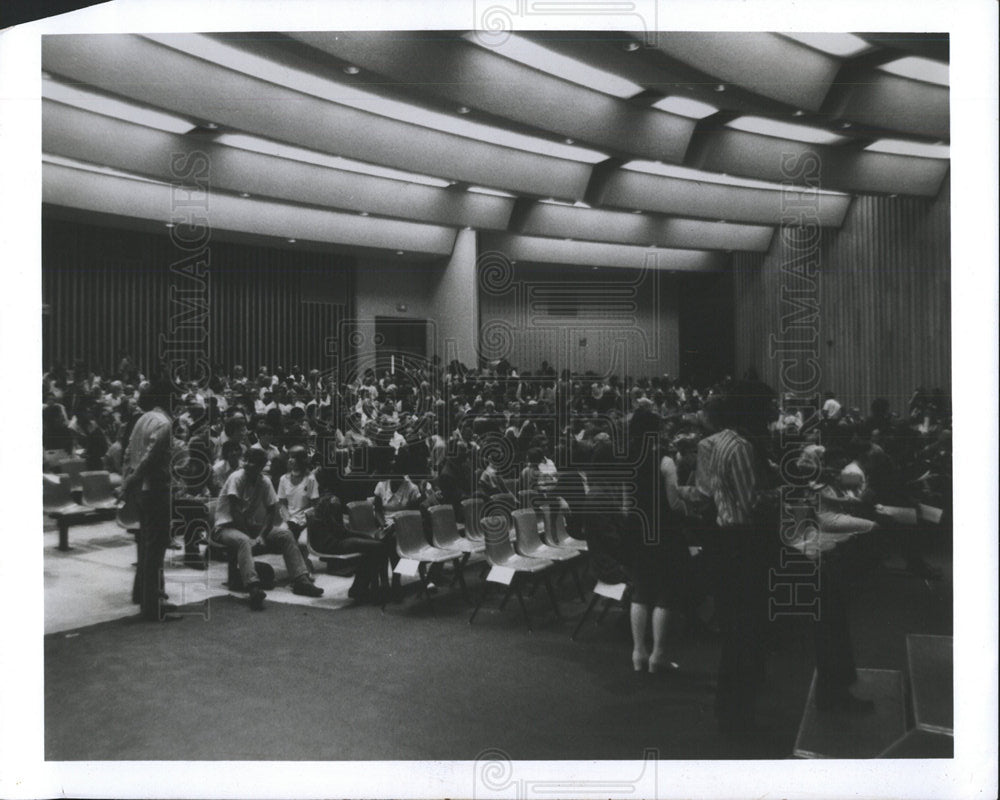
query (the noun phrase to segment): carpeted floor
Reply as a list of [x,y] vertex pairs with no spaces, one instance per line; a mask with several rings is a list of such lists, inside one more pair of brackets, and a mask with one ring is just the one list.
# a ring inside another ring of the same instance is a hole
[[[436,614],[412,596],[383,614],[374,606],[329,609],[270,602],[263,613],[251,613],[243,599],[225,596],[210,600],[210,615],[157,625],[124,618],[45,637],[46,758],[50,760],[346,760],[475,759],[486,749],[499,749],[513,759],[640,759],[649,747],[662,759],[785,758],[791,753],[813,667],[809,626],[786,624],[769,661],[767,683],[760,702],[764,733],[745,743],[719,737],[711,712],[719,642],[676,637],[674,654],[684,671],[668,678],[631,673],[629,635],[623,613],[612,611],[600,627],[588,624],[576,643],[568,635],[584,606],[567,594],[561,604],[568,621],[555,621],[541,592],[533,601],[536,630],[527,634],[515,603],[499,613],[496,595],[470,628],[469,609],[457,593],[443,593],[435,599]],[[856,594],[855,649],[860,667],[902,668],[906,632],[951,634],[950,578],[930,589],[916,578],[879,570],[864,579]]]

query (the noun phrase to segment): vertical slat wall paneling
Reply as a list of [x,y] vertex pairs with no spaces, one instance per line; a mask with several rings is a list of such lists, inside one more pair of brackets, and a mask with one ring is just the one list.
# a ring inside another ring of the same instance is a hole
[[[43,328],[43,369],[59,361],[68,367],[80,357],[101,375],[115,369],[121,352],[129,351],[145,371],[159,358],[159,335],[169,336],[170,314],[184,313],[180,305],[170,303],[170,287],[197,289],[199,285],[168,269],[186,254],[174,246],[168,236],[94,226],[43,216],[42,301],[50,307]],[[209,244],[207,338],[202,346],[210,363],[230,367],[237,362],[253,373],[260,365],[328,369],[335,365],[326,355],[325,338],[337,335],[339,322],[350,312],[354,262],[348,256],[234,244],[213,238]],[[189,317],[188,339],[196,332]]]
[[[668,274],[648,272],[640,279],[638,270],[611,268],[595,271],[588,267],[518,264],[512,268],[512,285],[506,292],[485,292],[481,275],[478,296],[480,329],[487,338],[491,321],[502,321],[512,327],[511,349],[506,357],[521,371],[537,372],[544,360],[555,368],[603,374],[611,369],[622,378],[666,374],[677,375],[679,362],[678,294],[676,277]],[[536,292],[542,287],[548,292],[558,291],[561,304],[573,305],[574,292],[587,300],[580,302],[577,316],[557,316],[546,311]],[[611,292],[632,285],[634,292],[632,311],[625,308],[620,297],[604,301],[598,289],[605,284]],[[624,363],[615,360],[617,350],[624,358]],[[581,346],[580,339],[586,339],[586,346]]]
[[[916,387],[951,389],[950,243],[950,190],[947,181],[937,198],[855,196],[842,228],[824,230],[819,247],[819,349],[823,377],[819,391],[832,390],[843,402],[867,412],[873,399],[886,396],[895,411],[905,413],[908,399]],[[779,298],[783,282],[791,286],[780,270],[793,256],[785,235],[777,235],[767,255],[740,253],[734,255],[737,372],[753,367],[774,389],[779,389],[779,364],[768,356],[768,336],[779,332],[783,309]]]

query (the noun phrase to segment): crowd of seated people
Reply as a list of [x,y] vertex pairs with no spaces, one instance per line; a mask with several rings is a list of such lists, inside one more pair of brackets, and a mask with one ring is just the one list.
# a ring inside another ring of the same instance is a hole
[[[712,567],[698,555],[712,553],[712,530],[718,516],[708,469],[717,433],[740,427],[739,414],[723,408],[735,382],[728,378],[711,387],[695,388],[664,376],[634,378],[558,372],[545,362],[537,373],[521,372],[503,359],[475,367],[396,357],[392,369],[370,370],[344,380],[311,368],[216,368],[206,385],[179,385],[173,412],[178,481],[173,491],[187,498],[221,499],[214,540],[238,554],[239,568],[255,609],[262,606],[249,543],[264,526],[270,549],[282,552],[299,592],[318,593],[309,579],[310,563],[296,556],[303,532],[318,553],[363,553],[350,596],[372,600],[384,562],[395,558],[391,522],[393,513],[447,503],[462,523],[463,499],[532,492],[536,502],[563,514],[569,535],[588,543],[591,577],[608,583],[632,583],[633,664],[636,670],[668,671],[677,667],[667,656],[665,636],[669,611],[681,612],[695,630],[714,630]],[[745,434],[765,471],[778,473],[791,442],[802,468],[814,471],[813,538],[798,543],[804,551],[835,546],[837,541],[900,525],[889,510],[927,505],[943,510],[943,524],[950,522],[951,488],[950,409],[945,392],[916,391],[905,416],[896,417],[884,399],[875,400],[868,415],[842,405],[832,393],[805,403],[793,397],[771,398],[766,428]],[[56,453],[80,453],[90,468],[120,471],[122,455],[141,404],[145,380],[128,357],[111,374],[98,376],[78,361],[70,371],[55,367],[45,375],[43,389],[43,447],[50,465]],[[248,480],[270,486],[262,513],[274,514],[251,531],[238,531],[229,501]],[[370,499],[380,525],[377,531],[352,530],[344,521],[347,503]],[[935,573],[919,554],[918,537],[908,536],[899,545],[912,571],[929,578]],[[192,566],[198,565],[198,540],[185,542]],[[645,642],[652,626],[652,650]]]

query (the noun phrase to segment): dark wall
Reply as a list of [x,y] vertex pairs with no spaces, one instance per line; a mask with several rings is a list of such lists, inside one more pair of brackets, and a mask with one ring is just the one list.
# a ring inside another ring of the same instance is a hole
[[194,365],[196,354],[204,355],[210,364],[242,364],[250,371],[261,365],[325,369],[334,366],[340,320],[348,318],[353,290],[353,262],[346,256],[238,244],[210,239],[206,251],[184,251],[173,241],[165,228],[163,235],[89,225],[43,216],[42,236],[43,360],[46,369],[58,360],[68,367],[80,357],[100,374],[108,374],[124,351],[131,353],[145,371],[163,358],[182,358]]
[[735,371],[735,346],[733,276],[730,272],[718,273],[682,275],[679,284],[679,307],[680,379],[697,387],[709,386]]

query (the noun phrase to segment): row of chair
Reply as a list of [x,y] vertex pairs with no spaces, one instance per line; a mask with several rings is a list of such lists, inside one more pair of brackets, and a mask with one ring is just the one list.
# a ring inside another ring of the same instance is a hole
[[[506,586],[501,609],[513,593],[517,598],[530,631],[531,624],[522,590],[523,582],[544,582],[557,617],[559,613],[550,579],[550,573],[569,571],[583,600],[583,594],[576,565],[587,548],[586,542],[569,537],[562,512],[553,512],[550,503],[537,503],[533,493],[523,493],[521,499],[510,495],[499,495],[489,499],[471,498],[461,503],[465,525],[458,523],[453,506],[441,504],[426,509],[430,524],[430,539],[425,535],[424,516],[420,511],[401,511],[394,516],[397,553],[401,560],[394,571],[398,574],[411,574],[419,579],[421,594],[430,601],[429,582],[430,566],[451,563],[464,596],[468,597],[463,572],[473,556],[482,556],[486,567],[482,593],[470,617],[472,623],[486,598],[490,582]],[[348,526],[352,531],[370,534],[379,531],[380,525],[370,501],[357,501],[347,505]],[[315,553],[324,560],[328,555]]]

